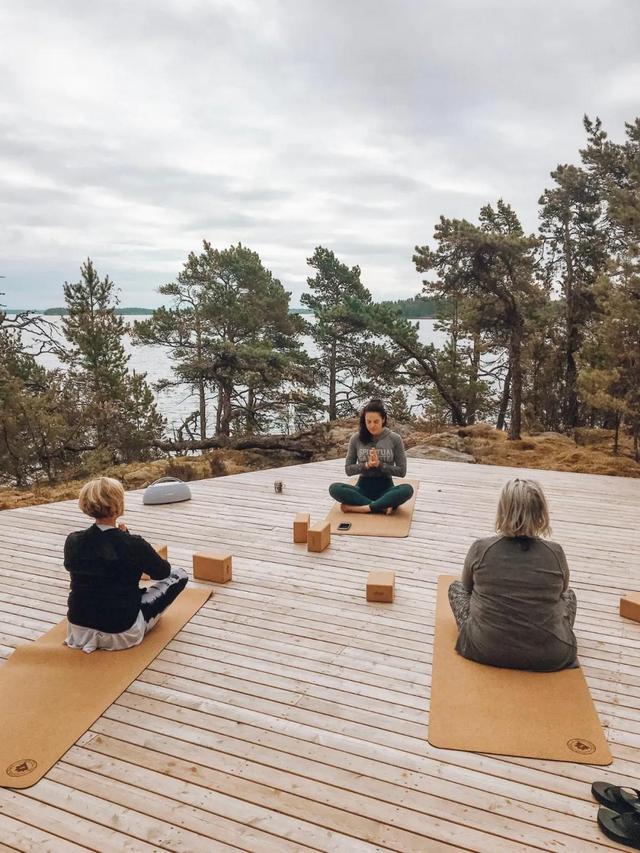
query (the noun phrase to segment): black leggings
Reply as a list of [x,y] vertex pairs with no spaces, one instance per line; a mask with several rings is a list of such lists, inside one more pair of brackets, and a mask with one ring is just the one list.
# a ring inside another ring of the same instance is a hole
[[391,477],[360,477],[356,485],[333,483],[329,488],[330,495],[339,503],[354,506],[369,506],[371,512],[383,512],[388,508],[396,508],[410,499],[413,494],[413,487],[408,484],[394,485]]
[[140,609],[149,629],[156,622],[160,615],[177,597],[185,587],[188,581],[188,575],[183,569],[173,568],[167,578],[156,581],[144,591],[141,598]]

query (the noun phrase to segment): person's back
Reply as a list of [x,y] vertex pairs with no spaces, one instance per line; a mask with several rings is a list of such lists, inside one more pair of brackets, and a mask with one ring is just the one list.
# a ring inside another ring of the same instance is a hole
[[576,665],[576,640],[572,630],[577,606],[576,594],[569,587],[569,569],[561,545],[542,538],[551,534],[549,508],[540,484],[532,480],[516,478],[505,484],[499,498],[495,526],[498,535],[477,540],[470,548],[465,561],[461,580],[452,582],[449,588],[449,600],[459,631],[456,649],[465,658],[494,666],[539,671],[553,671]]
[[[186,586],[188,579],[186,572],[180,568],[172,569],[170,563],[159,555],[152,545],[139,536],[130,534],[125,524],[116,522],[124,509],[124,489],[118,481],[106,476],[86,483],[79,494],[79,508],[96,522],[87,529],[70,533],[64,546],[64,564],[70,575],[66,646],[89,653],[99,649],[116,651],[138,645],[153,627],[162,613],[175,599]],[[138,588],[143,572],[156,582],[145,589]]]
[[461,627],[456,649],[466,658],[496,666],[543,671],[558,670],[573,664],[576,654],[576,643],[563,594],[568,586],[569,572],[562,548],[556,543],[537,538],[495,536],[476,541],[468,553],[462,578],[463,587],[472,590],[468,618]]
[[71,623],[110,633],[122,632],[129,628],[138,616],[143,590],[138,587],[143,571],[154,579],[168,578],[170,571],[170,564],[159,556],[152,546],[141,537],[114,527],[105,530],[95,524],[87,529],[71,533],[65,543],[64,563],[70,574],[70,591],[68,601],[68,618]]

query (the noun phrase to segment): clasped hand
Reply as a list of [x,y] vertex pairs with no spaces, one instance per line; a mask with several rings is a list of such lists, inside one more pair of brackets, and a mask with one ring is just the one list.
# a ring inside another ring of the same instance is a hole
[[369,450],[369,455],[367,464],[367,468],[371,468],[378,467],[380,463],[377,451],[374,447]]

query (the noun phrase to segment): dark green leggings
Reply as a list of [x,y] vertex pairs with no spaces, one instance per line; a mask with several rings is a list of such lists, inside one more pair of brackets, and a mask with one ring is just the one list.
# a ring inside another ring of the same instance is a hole
[[342,483],[333,483],[329,488],[330,496],[339,503],[354,506],[370,506],[370,512],[383,513],[389,507],[396,508],[410,499],[413,494],[413,487],[408,484],[394,485],[392,478],[382,477],[360,477],[355,486]]

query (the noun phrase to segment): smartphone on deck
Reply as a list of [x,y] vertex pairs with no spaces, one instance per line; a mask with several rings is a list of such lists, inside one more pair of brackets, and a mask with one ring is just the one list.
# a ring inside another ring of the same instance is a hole
[[351,522],[343,522],[338,525],[338,530],[345,531],[350,529],[351,527]]

